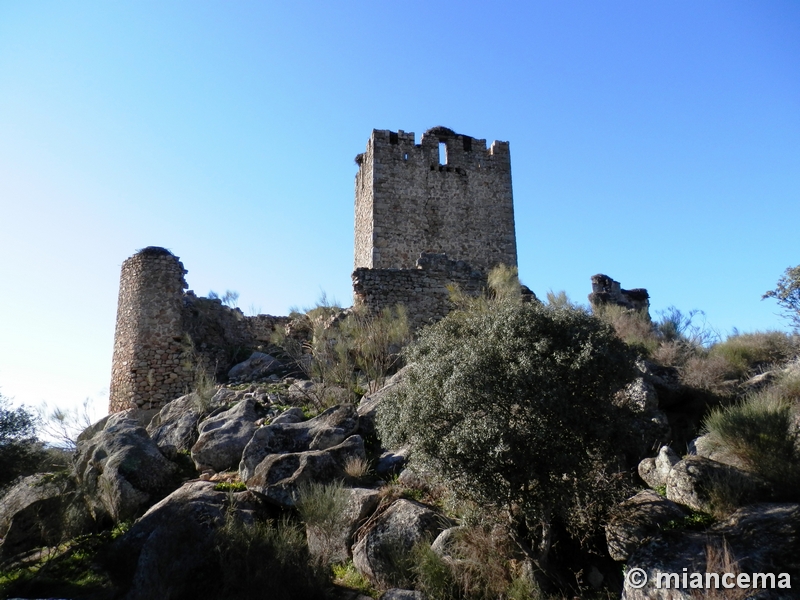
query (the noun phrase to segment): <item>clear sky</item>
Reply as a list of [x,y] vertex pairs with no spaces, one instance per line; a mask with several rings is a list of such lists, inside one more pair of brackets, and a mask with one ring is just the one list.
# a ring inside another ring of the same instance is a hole
[[653,315],[669,306],[705,310],[708,323],[722,333],[787,328],[774,302],[760,299],[788,267],[800,264],[800,4],[796,0],[530,1],[279,2],[166,1],[109,2],[4,0],[0,4],[0,392],[22,403],[73,405],[90,396],[103,411],[107,401],[120,265],[133,252],[150,244],[167,247],[184,260],[189,286],[199,294],[237,290],[244,313],[286,314],[290,306],[311,306],[323,290],[347,307],[352,299],[354,155],[363,152],[372,128],[422,132],[438,124],[481,139],[510,141],[521,280],[543,297],[550,288],[584,302],[594,273],[607,273],[625,286],[649,289]]

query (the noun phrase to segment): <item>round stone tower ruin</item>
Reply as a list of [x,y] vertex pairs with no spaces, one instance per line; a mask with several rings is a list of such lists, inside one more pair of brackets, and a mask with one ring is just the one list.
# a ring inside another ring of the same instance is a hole
[[183,394],[192,385],[194,376],[190,342],[186,339],[182,322],[182,301],[186,283],[184,277],[186,272],[179,258],[164,248],[147,246],[128,259],[122,264],[110,387],[109,412],[113,413],[130,408],[161,408],[169,401]]

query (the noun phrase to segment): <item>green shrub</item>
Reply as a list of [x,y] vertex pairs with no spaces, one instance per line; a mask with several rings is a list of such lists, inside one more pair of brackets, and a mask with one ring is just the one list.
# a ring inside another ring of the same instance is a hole
[[9,406],[10,401],[0,394],[0,487],[7,485],[20,475],[25,475],[35,472],[41,463],[47,459],[43,446],[36,437],[36,429],[37,421],[35,416],[23,407],[12,409]]
[[415,448],[411,458],[439,475],[462,496],[510,510],[547,535],[550,519],[558,518],[574,533],[597,526],[598,516],[618,499],[619,483],[614,477],[596,477],[597,473],[616,470],[611,464],[629,437],[627,413],[613,405],[611,396],[632,378],[632,354],[605,323],[582,311],[546,307],[536,303],[496,302],[490,310],[457,311],[421,333],[419,341],[408,351],[409,371],[404,383],[381,406],[378,423],[383,442],[394,448],[409,443]]
[[709,356],[722,358],[727,364],[726,375],[730,378],[742,378],[748,376],[756,369],[770,366],[774,363],[783,361],[797,354],[798,348],[794,340],[784,332],[776,331],[769,331],[732,335],[723,342],[713,345],[709,351]]
[[244,522],[232,513],[227,519],[225,525],[216,532],[214,547],[218,562],[219,576],[204,584],[204,588],[199,596],[212,599],[235,598],[244,600],[268,597],[275,600],[292,600],[297,598],[324,599],[327,579],[321,570],[314,568],[308,552],[304,533],[300,527],[286,520],[275,522]]
[[794,404],[774,391],[768,389],[731,406],[716,409],[705,419],[704,426],[709,438],[709,444],[715,450],[738,460],[748,469],[774,484],[776,489],[784,499],[800,500],[800,449],[798,445],[798,434],[792,413]]
[[616,305],[609,304],[594,307],[593,310],[596,316],[612,326],[617,335],[626,343],[645,355],[649,356],[658,348],[659,338],[647,311],[639,311]]
[[296,504],[297,509],[307,528],[314,532],[315,536],[318,541],[315,559],[322,565],[327,567],[335,557],[336,550],[335,543],[340,532],[344,526],[343,519],[343,513],[348,503],[349,493],[341,482],[326,484],[312,482],[300,487]]

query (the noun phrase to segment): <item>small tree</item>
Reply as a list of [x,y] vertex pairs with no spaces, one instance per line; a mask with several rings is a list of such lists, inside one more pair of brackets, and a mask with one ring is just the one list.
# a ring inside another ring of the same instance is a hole
[[785,316],[796,330],[800,330],[800,265],[797,266],[787,268],[783,276],[778,280],[776,288],[765,293],[761,299],[775,298],[786,314]]
[[0,487],[5,485],[14,480],[18,476],[34,472],[44,457],[42,445],[35,436],[36,424],[36,417],[21,406],[11,410],[8,399],[0,394]]
[[539,546],[539,559],[546,557],[552,522],[558,520],[578,539],[595,531],[602,514],[619,498],[615,462],[629,434],[628,421],[611,399],[632,377],[632,353],[607,324],[581,310],[512,301],[495,301],[489,310],[456,311],[424,332],[408,352],[409,374],[393,395],[381,405],[378,425],[383,441],[393,447],[411,443],[414,460],[443,477],[461,496],[504,508],[513,519],[528,526]]

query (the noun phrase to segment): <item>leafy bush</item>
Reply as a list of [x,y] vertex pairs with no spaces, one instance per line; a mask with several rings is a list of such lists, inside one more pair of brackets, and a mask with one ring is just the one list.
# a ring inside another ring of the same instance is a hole
[[597,526],[597,516],[618,499],[619,481],[613,477],[597,477],[598,473],[615,470],[612,464],[629,434],[625,409],[616,408],[611,401],[613,394],[632,379],[632,354],[607,325],[583,311],[543,306],[537,303],[496,302],[491,310],[456,311],[424,332],[408,353],[409,371],[404,383],[381,406],[377,423],[384,443],[396,447],[410,443],[414,448],[413,458],[433,473],[438,473],[464,497],[502,507],[548,537],[551,520],[558,519],[574,533]]
[[716,450],[737,459],[750,470],[772,483],[785,499],[800,500],[800,449],[798,445],[798,432],[793,415],[794,404],[773,390],[768,389],[731,406],[716,409],[705,419],[704,426],[709,436],[709,445]]

